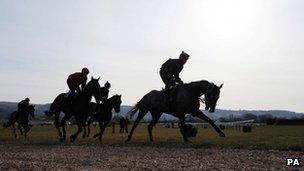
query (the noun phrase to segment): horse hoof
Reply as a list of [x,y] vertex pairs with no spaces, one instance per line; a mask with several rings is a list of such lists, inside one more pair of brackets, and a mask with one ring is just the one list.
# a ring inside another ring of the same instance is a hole
[[129,139],[128,139],[124,141],[126,142],[124,143],[127,143],[131,140]]

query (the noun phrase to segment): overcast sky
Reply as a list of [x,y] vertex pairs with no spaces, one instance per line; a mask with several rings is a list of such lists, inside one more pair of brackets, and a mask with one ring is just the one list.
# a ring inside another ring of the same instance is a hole
[[159,76],[159,69],[162,63],[169,58],[177,58],[179,54],[183,50],[191,55],[181,74],[181,78],[186,82],[205,79],[218,84],[224,83],[218,108],[227,109],[285,109],[304,112],[304,68],[303,48],[304,36],[304,0],[222,0],[133,0],[98,0],[94,1],[66,0],[28,0],[24,1],[0,0],[0,101],[19,101],[26,97],[30,97],[33,103],[44,103],[51,102],[59,93],[68,91],[66,80],[69,74],[80,70],[85,66],[89,68],[93,77],[101,76],[102,86],[107,80],[112,83],[111,95],[118,93],[123,95],[123,104],[133,105],[146,93],[152,89],[160,89],[164,86]]

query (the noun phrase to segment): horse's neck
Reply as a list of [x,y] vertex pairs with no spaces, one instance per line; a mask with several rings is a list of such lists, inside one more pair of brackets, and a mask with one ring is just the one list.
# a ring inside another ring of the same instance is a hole
[[202,81],[198,83],[193,82],[195,83],[190,83],[187,85],[185,85],[186,89],[194,96],[199,97],[205,94],[207,90],[209,90],[212,86],[212,84],[207,81]]
[[111,98],[107,100],[106,99],[106,103],[105,106],[106,110],[112,110],[114,108],[113,101]]
[[81,97],[84,101],[89,102],[91,101],[93,94],[92,90],[91,92],[90,89],[88,87],[84,87],[86,88],[81,92]]
[[23,111],[21,115],[23,115],[23,117],[29,117],[30,113],[30,110],[27,110]]

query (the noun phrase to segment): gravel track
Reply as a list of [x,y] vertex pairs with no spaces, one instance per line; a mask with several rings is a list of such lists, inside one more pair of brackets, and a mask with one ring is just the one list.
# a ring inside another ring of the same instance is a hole
[[184,148],[169,148],[147,147],[122,147],[102,146],[52,145],[48,146],[44,145],[0,145],[0,170],[173,170],[261,170],[277,170],[292,169],[285,166],[284,156],[293,157],[301,157],[302,167],[297,169],[303,170],[304,152],[269,150],[271,151],[238,149],[206,149]]

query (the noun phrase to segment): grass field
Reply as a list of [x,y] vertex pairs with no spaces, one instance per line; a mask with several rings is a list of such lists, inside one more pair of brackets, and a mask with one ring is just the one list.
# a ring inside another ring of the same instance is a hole
[[[175,128],[165,128],[162,124],[158,124],[153,131],[154,139],[154,143],[149,143],[148,136],[147,127],[145,124],[141,124],[135,131],[133,138],[130,143],[123,143],[127,136],[127,134],[116,133],[114,134],[111,133],[111,128],[107,128],[102,143],[97,140],[92,138],[92,135],[98,131],[98,127],[92,126],[92,133],[90,137],[82,140],[82,133],[74,144],[79,145],[99,145],[122,146],[141,146],[172,147],[178,147],[185,148],[189,147],[202,148],[230,148],[253,149],[270,149],[289,150],[304,151],[304,126],[259,126],[253,127],[253,133],[244,133],[238,130],[232,129],[225,129],[226,138],[219,137],[215,131],[209,126],[206,130],[202,126],[198,126],[198,133],[196,138],[191,138],[191,143],[184,143],[182,140],[179,129]],[[24,144],[39,145],[66,144],[71,144],[68,140],[65,142],[59,142],[57,132],[54,126],[50,125],[46,126],[36,126],[32,127],[27,140],[20,136],[16,140],[13,136],[11,128],[7,129],[0,128],[0,144],[16,144],[20,145]],[[75,126],[67,126],[67,130],[68,136],[77,129]],[[115,130],[118,131],[118,126]]]

